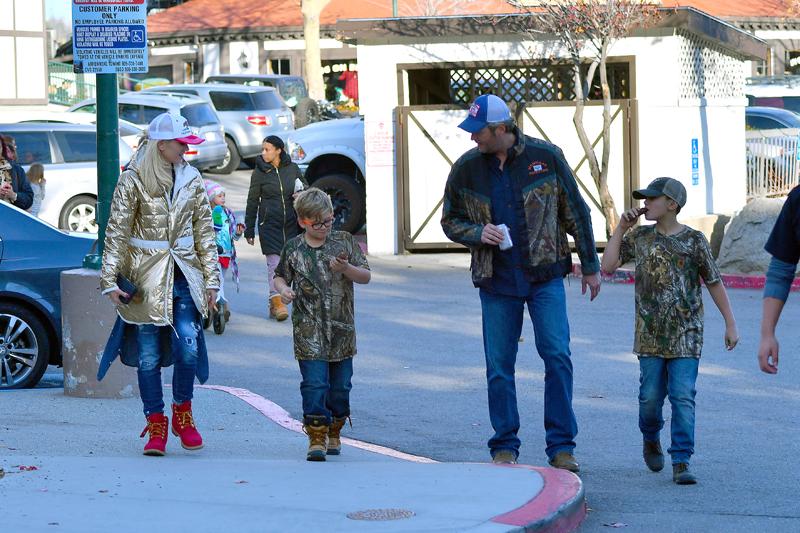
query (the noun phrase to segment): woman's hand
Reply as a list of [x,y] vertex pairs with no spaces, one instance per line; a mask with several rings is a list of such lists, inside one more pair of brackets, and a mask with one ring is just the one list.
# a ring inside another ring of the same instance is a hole
[[127,298],[130,296],[121,289],[117,288],[110,292],[106,294],[114,304],[118,306],[122,304],[120,297]]
[[208,305],[210,311],[217,312],[217,304],[216,306],[218,290],[216,289],[207,289],[207,293]]

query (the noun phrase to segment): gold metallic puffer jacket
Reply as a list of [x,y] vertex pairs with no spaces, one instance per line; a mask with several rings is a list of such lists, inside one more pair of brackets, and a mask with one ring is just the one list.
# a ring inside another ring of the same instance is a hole
[[132,301],[117,308],[120,317],[127,323],[165,325],[172,324],[174,270],[177,264],[186,277],[196,307],[205,318],[208,312],[206,289],[218,289],[220,285],[217,254],[211,211],[201,176],[195,168],[187,164],[175,165],[175,183],[171,200],[165,196],[153,197],[147,193],[140,178],[138,162],[134,160],[120,177],[113,196],[109,221],[106,230],[101,277],[101,289],[105,295],[117,287],[116,274],[120,273],[136,285],[138,290]]

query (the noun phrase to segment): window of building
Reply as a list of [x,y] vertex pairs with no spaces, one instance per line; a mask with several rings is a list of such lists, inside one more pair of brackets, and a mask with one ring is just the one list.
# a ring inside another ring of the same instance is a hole
[[290,59],[271,59],[270,64],[271,72],[274,74],[279,74],[290,75]]

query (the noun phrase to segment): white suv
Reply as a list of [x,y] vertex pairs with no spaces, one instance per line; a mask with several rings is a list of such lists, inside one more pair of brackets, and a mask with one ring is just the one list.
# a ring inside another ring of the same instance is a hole
[[[98,229],[95,219],[97,192],[97,147],[95,126],[57,123],[0,123],[0,133],[12,136],[16,141],[18,162],[27,171],[34,162],[44,165],[44,177],[46,181],[46,193],[38,217],[59,228],[71,231],[96,233]],[[129,146],[120,139],[119,146],[121,167],[129,161],[133,153]]]

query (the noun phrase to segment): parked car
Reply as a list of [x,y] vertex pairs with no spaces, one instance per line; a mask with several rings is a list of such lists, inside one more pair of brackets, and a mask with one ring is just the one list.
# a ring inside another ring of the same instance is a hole
[[93,235],[63,232],[24,211],[0,201],[0,274],[0,389],[23,388],[33,387],[38,383],[49,364],[60,365],[62,361],[61,344],[61,308],[60,275],[62,271],[80,267],[84,257],[91,249],[97,237]]
[[748,99],[749,106],[762,107],[780,108],[795,112],[800,112],[800,76],[764,76],[748,78],[745,87],[745,93]]
[[[45,168],[46,192],[38,217],[53,225],[71,231],[95,233],[99,230],[95,221],[97,192],[97,146],[95,126],[58,123],[0,123],[0,132],[14,137],[17,145],[18,161],[27,172],[32,163],[41,163]],[[132,149],[120,139],[119,146],[121,166],[129,161],[133,153]]]
[[[782,181],[783,177],[794,176],[800,154],[799,148],[791,148],[780,136],[776,139],[749,139],[746,145],[746,159],[750,174],[757,174],[761,172],[766,172],[768,183],[776,184]],[[800,133],[800,115],[792,111],[778,108],[757,106],[745,108],[746,131],[784,130],[776,133],[798,137]]]
[[295,131],[289,137],[287,149],[293,161],[300,167],[309,183],[329,193],[334,205],[334,226],[339,229],[353,233],[362,227],[366,219],[366,214],[364,121],[361,117],[314,123]]
[[[199,98],[187,95],[156,94],[144,92],[121,93],[118,98],[119,117],[143,128],[147,127],[152,119],[164,112],[170,112],[182,115],[187,121],[194,134],[206,138],[204,143],[191,146],[184,156],[187,162],[201,170],[218,166],[223,162],[227,149],[224,137],[224,129],[219,118],[211,106],[205,101]],[[69,108],[67,111],[96,113],[96,99],[87,99]]]
[[[97,116],[93,114],[85,113],[70,113],[62,111],[18,111],[12,112],[4,111],[0,118],[4,122],[10,122],[27,123],[34,122],[57,123],[80,124],[96,124]],[[118,127],[119,136],[131,149],[135,150],[142,136],[144,129],[128,121],[120,119]]]
[[285,137],[288,132],[294,129],[294,118],[292,112],[274,88],[235,85],[205,84],[167,85],[143,92],[150,95],[156,92],[164,94],[176,94],[196,96],[210,103],[214,108],[224,126],[227,149],[224,161],[212,171],[226,174],[230,173],[238,168],[242,159],[253,159],[261,153],[263,139],[272,134]]
[[307,87],[304,80],[300,77],[296,76],[272,74],[221,74],[210,76],[206,79],[206,83],[216,83],[239,84],[250,86],[259,86],[272,87],[276,89],[289,107],[293,110],[296,129],[321,120],[319,104],[309,97]]

